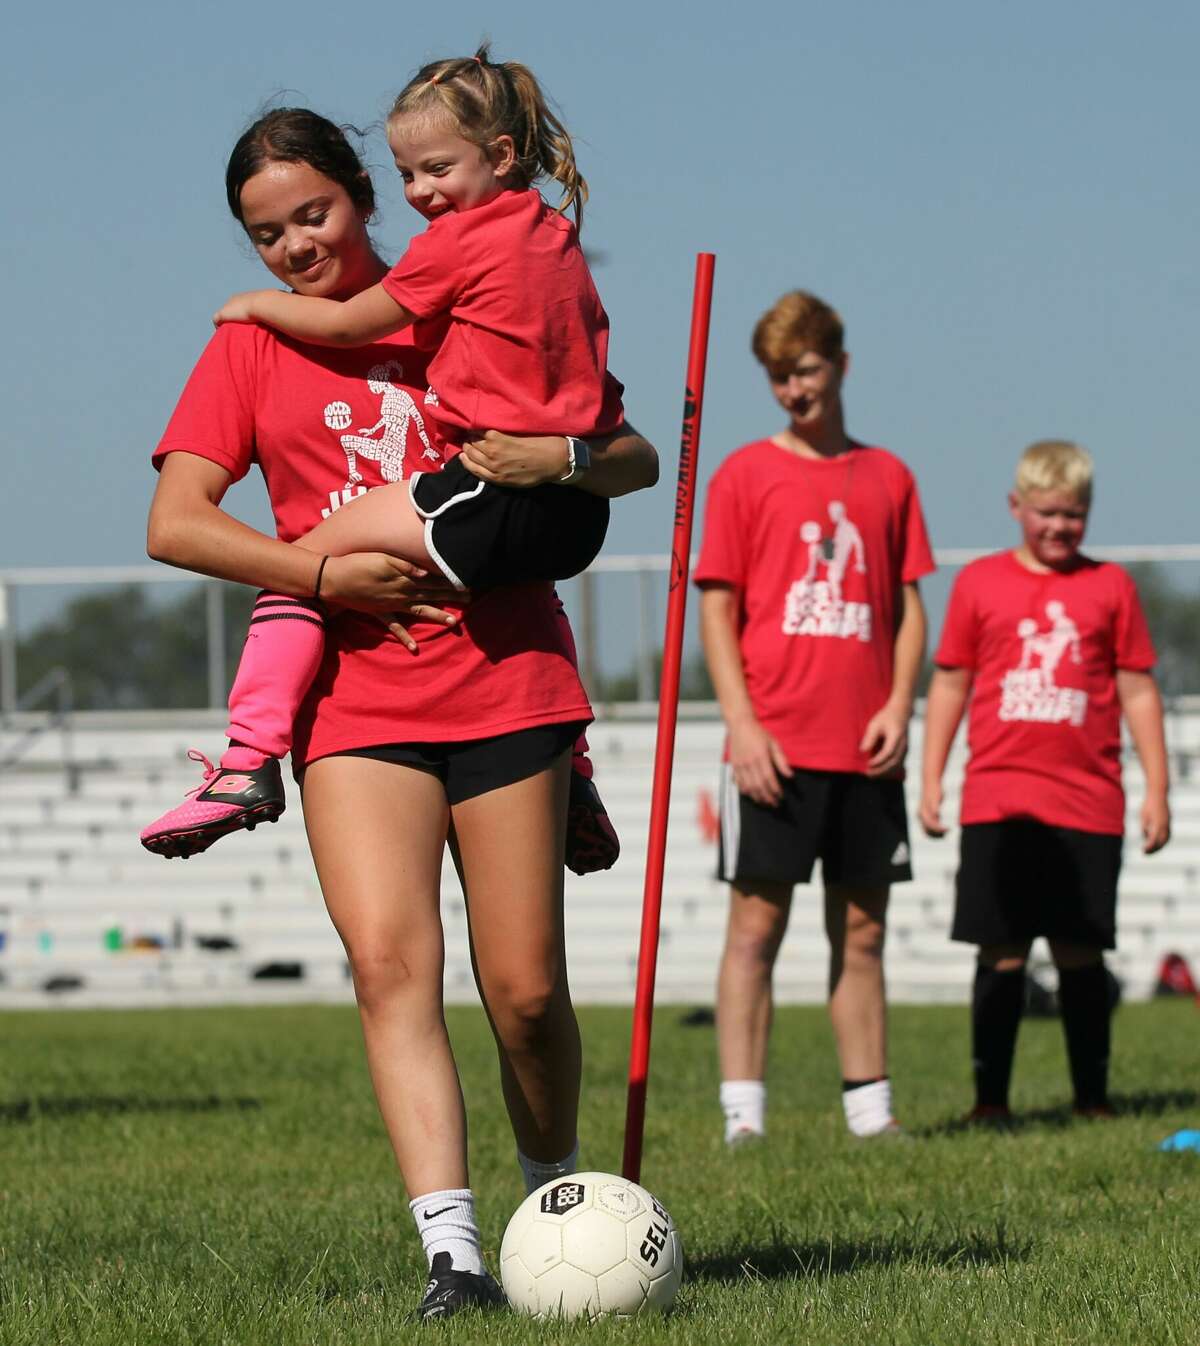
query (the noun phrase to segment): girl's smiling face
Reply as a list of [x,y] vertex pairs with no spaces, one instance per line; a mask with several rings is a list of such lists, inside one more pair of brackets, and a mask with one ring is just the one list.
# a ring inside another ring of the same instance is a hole
[[516,162],[512,137],[503,135],[485,149],[461,136],[449,121],[443,117],[408,116],[393,118],[388,127],[388,139],[397,169],[404,180],[406,201],[428,220],[448,212],[469,210],[489,202],[509,186],[508,179]]
[[301,295],[339,299],[355,293],[377,280],[381,265],[373,252],[364,212],[353,203],[344,188],[305,162],[271,161],[246,181],[240,192],[241,217],[246,233],[264,264],[277,279]]

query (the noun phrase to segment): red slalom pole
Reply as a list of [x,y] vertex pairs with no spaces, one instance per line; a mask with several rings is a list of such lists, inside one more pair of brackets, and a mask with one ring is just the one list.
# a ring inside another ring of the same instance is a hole
[[695,493],[696,461],[698,456],[715,256],[701,252],[697,258],[676,496],[647,857],[632,1035],[622,1173],[635,1183],[640,1177],[664,868],[680,678]]

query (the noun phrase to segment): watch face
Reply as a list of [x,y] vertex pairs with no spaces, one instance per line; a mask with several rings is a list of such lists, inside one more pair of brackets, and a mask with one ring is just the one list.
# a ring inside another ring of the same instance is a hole
[[572,452],[572,460],[575,470],[587,470],[590,466],[590,450],[586,441],[572,437],[569,441]]

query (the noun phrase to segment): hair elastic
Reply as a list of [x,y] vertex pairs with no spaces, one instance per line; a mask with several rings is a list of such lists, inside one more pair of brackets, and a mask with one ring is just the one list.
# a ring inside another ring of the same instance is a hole
[[329,555],[323,555],[320,561],[316,575],[313,591],[313,597],[318,599],[321,595],[321,588],[323,576],[326,564],[329,558]]

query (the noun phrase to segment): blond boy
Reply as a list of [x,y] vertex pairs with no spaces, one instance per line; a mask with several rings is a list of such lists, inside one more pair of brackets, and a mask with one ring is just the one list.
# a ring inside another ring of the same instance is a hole
[[1102,951],[1115,945],[1115,909],[1126,813],[1120,765],[1120,720],[1125,716],[1146,780],[1141,826],[1145,852],[1157,851],[1169,840],[1168,782],[1161,699],[1151,671],[1156,658],[1133,580],[1118,565],[1093,561],[1080,552],[1092,497],[1092,461],[1084,449],[1066,441],[1040,441],[1021,457],[1008,506],[1022,533],[1019,546],[966,565],[953,588],[937,653],[926,718],[920,822],[930,836],[942,836],[942,776],[953,739],[969,701],[968,759],[961,806],[961,850],[952,938],[979,946],[972,1009],[975,1104],[968,1121],[1002,1123],[1009,1121],[1009,1082],[1023,1002],[1025,965],[1033,938],[1046,936],[1060,976],[1059,995],[1077,1114],[1094,1117],[1111,1116],[1107,1090],[1111,1016]]

